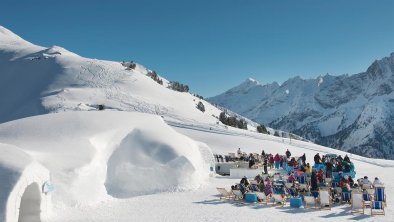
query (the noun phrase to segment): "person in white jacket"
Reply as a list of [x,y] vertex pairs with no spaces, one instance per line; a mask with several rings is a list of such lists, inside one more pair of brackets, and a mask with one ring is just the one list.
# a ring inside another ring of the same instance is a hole
[[361,180],[362,187],[363,189],[367,189],[371,188],[372,184],[370,180],[369,180],[367,176],[363,176],[365,177]]
[[377,178],[379,177],[375,177],[373,184],[374,188],[376,186],[383,186],[384,184]]

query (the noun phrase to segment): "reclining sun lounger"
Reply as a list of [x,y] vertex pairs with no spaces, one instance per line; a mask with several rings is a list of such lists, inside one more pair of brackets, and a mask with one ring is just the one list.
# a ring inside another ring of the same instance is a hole
[[220,199],[234,199],[235,197],[235,196],[232,192],[228,192],[225,188],[216,188],[220,194],[220,196],[221,194]]

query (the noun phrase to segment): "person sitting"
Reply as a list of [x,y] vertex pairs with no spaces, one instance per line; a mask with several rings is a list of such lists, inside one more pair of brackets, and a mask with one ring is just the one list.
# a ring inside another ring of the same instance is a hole
[[340,183],[340,187],[342,188],[342,192],[350,192],[350,184],[349,180],[347,176],[343,177]]
[[246,188],[248,186],[249,186],[250,183],[246,176],[245,176],[241,179],[240,184],[244,184]]
[[296,168],[298,164],[295,159],[294,157],[292,158],[291,159],[289,163],[289,165],[294,167],[295,168]]
[[318,152],[314,157],[314,160],[315,164],[320,164],[321,162],[321,158]]
[[263,179],[259,173],[258,175],[255,175],[257,176],[253,179],[258,183],[261,183],[259,182],[263,180]]
[[373,185],[374,187],[379,186],[383,186],[384,184],[377,178],[379,177],[375,177],[374,182],[373,180]]
[[305,173],[310,173],[308,174],[312,173],[312,168],[309,163],[307,163],[305,169],[306,169]]
[[300,191],[300,186],[298,181],[293,181],[293,183],[291,187],[290,188],[293,193],[293,196],[298,196]]
[[363,190],[364,189],[368,189],[372,187],[372,183],[371,182],[368,178],[369,177],[365,176],[364,177],[361,181]]
[[352,177],[350,176],[348,176],[348,180],[349,180],[350,187],[355,187],[353,186],[358,185],[356,184],[355,183]]
[[265,188],[265,184],[263,180],[261,180],[258,184],[259,190],[262,192],[264,192]]
[[270,180],[268,180],[265,186],[264,191],[264,192],[267,196],[272,194],[272,184]]
[[305,173],[306,171],[306,170],[305,166],[301,164],[299,167],[299,170]]
[[296,177],[292,174],[288,177],[288,182],[291,183],[295,181],[296,181]]

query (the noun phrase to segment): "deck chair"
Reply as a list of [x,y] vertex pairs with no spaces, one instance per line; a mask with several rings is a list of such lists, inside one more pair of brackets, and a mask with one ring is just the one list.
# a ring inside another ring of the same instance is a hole
[[308,185],[306,184],[300,184],[300,190],[308,190]]
[[306,183],[309,185],[311,185],[311,177],[307,177],[306,179]]
[[351,193],[349,192],[342,192],[341,199],[342,203],[345,203],[351,201]]
[[363,195],[363,202],[364,210],[367,206],[368,207],[372,208],[372,195],[368,194],[370,193],[364,192]]
[[288,189],[290,189],[291,188],[293,184],[291,183],[285,183],[285,187]]
[[382,201],[372,201],[371,214],[371,216],[378,215],[385,215],[384,204]]
[[361,213],[361,210],[364,215],[364,206],[363,193],[359,192],[352,192],[351,197],[351,213]]
[[268,205],[269,198],[266,196],[264,192],[255,192],[256,195],[259,202],[257,203]]
[[381,186],[376,186],[375,189],[374,201],[379,201],[383,202],[384,205],[386,205],[386,200],[385,187]]
[[366,190],[369,195],[373,197],[375,194],[375,189],[366,189]]
[[235,195],[231,192],[229,192],[224,188],[216,188],[218,191],[220,195],[220,199],[234,199]]
[[304,175],[300,175],[302,176],[299,176],[298,180],[300,184],[305,184],[306,182],[306,178],[308,178]]
[[308,208],[308,205],[312,205],[315,209],[317,206],[317,202],[315,197],[311,196],[304,196],[304,208]]
[[286,201],[286,197],[284,195],[280,194],[273,194],[273,197],[272,195],[274,202],[274,204],[279,205],[283,206],[281,207],[285,206]]
[[331,210],[331,204],[332,206],[331,197],[329,192],[330,191],[326,190],[323,189],[319,191],[319,195],[320,209],[323,210],[321,209],[326,209]]
[[311,195],[316,198],[319,196],[319,191],[311,191]]
[[243,200],[243,195],[241,191],[239,190],[233,190],[234,196],[235,194],[234,200],[238,200],[239,201]]
[[325,178],[325,183],[329,185],[327,186],[332,186],[332,179],[330,178]]

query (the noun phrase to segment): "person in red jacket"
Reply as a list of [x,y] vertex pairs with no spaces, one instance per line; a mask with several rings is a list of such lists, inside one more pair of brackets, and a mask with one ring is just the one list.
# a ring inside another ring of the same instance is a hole
[[323,177],[324,173],[321,168],[317,173],[317,178],[320,183],[323,182]]
[[340,182],[340,187],[342,188],[342,192],[349,192],[350,190],[350,182],[347,176],[345,176],[345,178],[344,176]]
[[280,161],[280,157],[278,153],[277,153],[274,158],[275,166],[276,169],[279,169]]
[[274,164],[274,159],[272,155],[270,155],[269,164],[270,162],[270,169],[272,169]]

